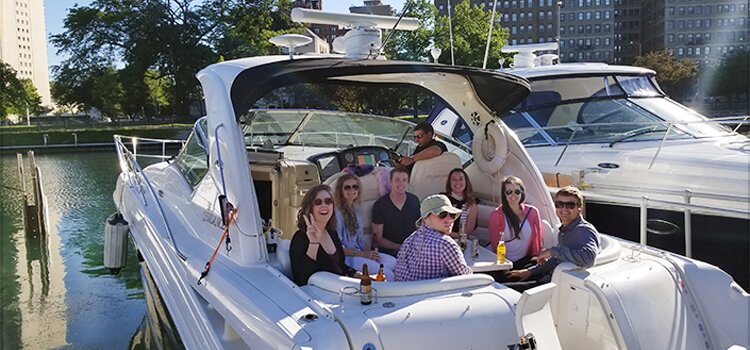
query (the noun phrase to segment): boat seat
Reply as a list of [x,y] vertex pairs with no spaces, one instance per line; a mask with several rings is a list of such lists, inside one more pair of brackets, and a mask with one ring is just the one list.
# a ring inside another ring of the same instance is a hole
[[595,263],[594,265],[596,266],[608,263],[616,260],[620,257],[621,253],[621,246],[619,242],[613,238],[609,236],[604,235],[600,235],[600,250],[596,257]]
[[539,349],[552,350],[562,350],[551,310],[551,299],[558,285],[550,282],[524,291],[519,300],[516,307],[516,327],[519,337],[529,334],[532,334]]
[[291,279],[292,279],[292,272],[290,256],[290,248],[291,240],[287,239],[281,239],[278,243],[276,253],[277,258],[281,266],[281,272]]
[[481,246],[487,246],[490,244],[489,233],[489,219],[490,215],[496,206],[493,203],[492,205],[480,203],[481,204],[477,204],[477,226],[472,234],[474,236],[478,238]]
[[542,248],[550,248],[556,246],[558,242],[557,231],[552,226],[546,219],[541,219],[541,228]]
[[456,168],[462,168],[462,164],[459,157],[452,153],[446,152],[437,157],[425,160],[415,162],[410,177],[410,191],[414,194],[421,200],[430,195],[445,192],[445,187],[450,171]]

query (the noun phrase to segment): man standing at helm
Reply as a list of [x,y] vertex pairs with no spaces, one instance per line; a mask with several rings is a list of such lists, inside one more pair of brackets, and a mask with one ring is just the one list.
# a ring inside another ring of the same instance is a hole
[[400,165],[405,166],[411,172],[414,163],[417,161],[429,159],[436,157],[447,151],[446,145],[442,142],[434,139],[434,130],[431,124],[424,122],[420,122],[415,126],[413,136],[418,145],[413,154],[410,156],[401,157],[398,161]]

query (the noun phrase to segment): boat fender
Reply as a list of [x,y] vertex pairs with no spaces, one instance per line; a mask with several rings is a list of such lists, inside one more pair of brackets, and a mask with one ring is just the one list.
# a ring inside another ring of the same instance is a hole
[[508,151],[508,147],[506,137],[502,128],[493,121],[489,121],[481,131],[475,134],[472,146],[472,151],[476,163],[481,171],[488,174],[492,174],[501,169],[507,157]]
[[104,248],[103,255],[104,266],[110,270],[113,274],[117,274],[120,270],[126,266],[127,260],[128,237],[129,229],[128,223],[119,212],[113,214],[106,219],[104,231]]

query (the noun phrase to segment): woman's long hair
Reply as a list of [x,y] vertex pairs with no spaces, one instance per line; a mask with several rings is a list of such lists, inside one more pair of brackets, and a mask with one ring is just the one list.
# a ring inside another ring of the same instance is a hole
[[[304,216],[309,216],[312,212],[315,198],[320,191],[325,191],[331,194],[331,190],[329,186],[324,184],[320,184],[309,189],[303,198],[300,208],[297,214],[297,225],[298,229],[304,232],[307,230],[307,226],[303,217]],[[332,215],[326,226],[326,230],[331,234],[335,234],[336,224],[335,215]]]
[[506,184],[513,184],[517,186],[521,189],[522,193],[520,194],[519,205],[525,201],[525,188],[523,183],[521,179],[515,176],[507,176],[503,181],[501,187],[501,196],[502,210],[505,216],[510,224],[514,238],[518,238],[520,235],[520,223],[519,219],[513,211],[508,202],[505,194],[506,188]]
[[459,172],[463,174],[466,186],[464,190],[463,197],[467,205],[472,205],[476,203],[476,197],[473,191],[472,185],[466,172],[461,168],[454,168],[449,174],[446,183],[445,191],[448,196],[452,193],[451,184],[451,178],[453,174]]
[[362,189],[361,181],[358,176],[351,174],[345,174],[337,180],[334,193],[334,201],[336,209],[340,211],[344,220],[344,227],[349,231],[349,235],[356,236],[359,229],[359,224],[356,216],[354,207],[349,205],[345,198],[344,183],[350,180],[355,180],[357,185],[359,188],[357,195],[354,201],[355,203],[359,203],[361,199]]

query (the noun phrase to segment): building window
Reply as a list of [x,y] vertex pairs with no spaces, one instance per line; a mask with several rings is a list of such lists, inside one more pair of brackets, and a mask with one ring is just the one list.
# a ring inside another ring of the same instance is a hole
[[596,11],[595,14],[594,18],[597,20],[600,20],[601,18],[601,13],[600,11]]
[[704,49],[705,56],[706,55],[710,55],[710,47],[708,46],[707,45]]
[[592,16],[590,11],[587,11],[585,14],[585,19],[587,20],[591,20]]
[[611,14],[610,11],[605,11],[604,13],[604,17],[605,19],[609,19],[611,18]]
[[596,33],[600,33],[601,31],[601,26],[600,24],[596,24],[594,27],[595,34]]
[[604,39],[604,45],[607,47],[609,47],[611,42],[610,43],[610,39],[611,38],[607,37],[605,38]]
[[679,49],[678,47],[678,56],[683,56],[684,54],[684,50],[681,46]]
[[674,42],[674,34],[669,34],[668,37],[668,42],[670,43]]

